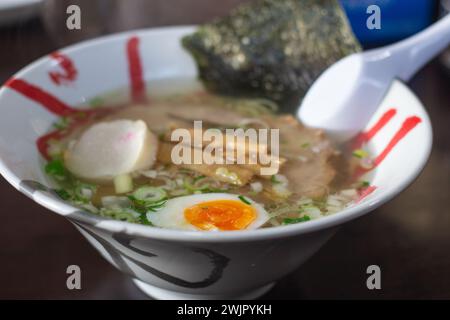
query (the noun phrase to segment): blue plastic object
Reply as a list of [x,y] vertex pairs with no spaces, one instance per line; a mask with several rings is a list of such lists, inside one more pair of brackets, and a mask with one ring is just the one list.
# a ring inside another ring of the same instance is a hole
[[[351,24],[353,31],[363,46],[370,47],[382,45],[400,40],[418,32],[425,28],[433,22],[434,14],[437,7],[437,2],[433,0],[340,0],[343,7],[346,12]],[[381,16],[381,29],[368,29],[366,22],[370,15],[367,12],[367,8],[371,5],[376,5],[380,8]]]

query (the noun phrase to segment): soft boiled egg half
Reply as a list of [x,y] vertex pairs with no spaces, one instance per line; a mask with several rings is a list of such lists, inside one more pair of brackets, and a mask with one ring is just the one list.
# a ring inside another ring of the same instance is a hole
[[259,204],[246,197],[232,194],[218,193],[210,194],[198,194],[170,199],[162,208],[155,212],[151,212],[147,213],[147,218],[154,226],[171,229],[203,231],[226,231],[255,229],[261,227],[269,220],[269,216],[266,210]]

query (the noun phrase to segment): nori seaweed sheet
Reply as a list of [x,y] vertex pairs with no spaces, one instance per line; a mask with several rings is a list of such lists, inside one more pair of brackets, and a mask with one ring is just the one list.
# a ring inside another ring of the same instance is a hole
[[200,76],[207,88],[220,94],[259,97],[267,98],[279,103],[284,110],[298,106],[302,98],[315,79],[329,66],[343,57],[362,50],[352,31],[345,15],[337,0],[257,0],[251,3],[241,5],[225,17],[202,26],[193,34],[183,38],[183,45],[194,57],[198,65]]

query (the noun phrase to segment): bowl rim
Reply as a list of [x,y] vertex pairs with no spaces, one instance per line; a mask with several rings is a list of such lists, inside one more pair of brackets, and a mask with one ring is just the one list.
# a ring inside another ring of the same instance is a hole
[[[21,185],[21,180],[5,163],[0,154],[0,174],[13,186],[19,191],[29,197],[34,201],[48,209],[64,216],[74,223],[101,229],[107,232],[121,233],[137,237],[170,241],[217,243],[266,240],[302,235],[334,227],[359,217],[371,211],[392,199],[410,185],[419,175],[428,161],[432,148],[433,135],[431,123],[425,108],[414,92],[409,89],[407,85],[398,80],[394,81],[399,84],[399,88],[404,90],[416,101],[418,106],[422,109],[426,135],[425,140],[424,150],[418,157],[417,164],[412,173],[405,178],[396,189],[389,193],[382,193],[372,199],[367,199],[362,203],[325,217],[302,224],[297,224],[253,230],[246,230],[222,232],[208,232],[165,229],[126,222],[101,217],[87,212],[36,188],[32,190],[24,189]],[[84,41],[60,49],[60,51],[69,54],[89,46],[108,41],[115,41],[132,34],[136,35],[169,31],[192,31],[196,26],[192,25],[185,26],[172,26],[134,30],[112,34]],[[48,57],[47,55],[30,63],[12,76],[19,77],[40,66]],[[1,103],[4,90],[8,89],[2,86],[0,90],[0,103]]]

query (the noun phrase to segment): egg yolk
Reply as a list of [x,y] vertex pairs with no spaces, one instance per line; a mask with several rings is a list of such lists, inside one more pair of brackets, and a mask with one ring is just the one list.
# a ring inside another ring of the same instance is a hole
[[257,214],[255,208],[240,201],[232,200],[215,200],[217,201],[202,202],[186,209],[185,208],[184,214],[186,219],[189,223],[202,230],[242,230],[249,226],[256,218]]

